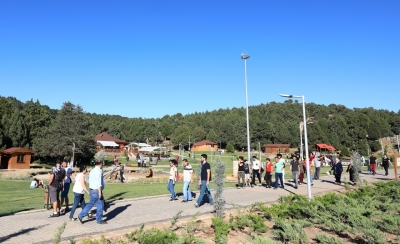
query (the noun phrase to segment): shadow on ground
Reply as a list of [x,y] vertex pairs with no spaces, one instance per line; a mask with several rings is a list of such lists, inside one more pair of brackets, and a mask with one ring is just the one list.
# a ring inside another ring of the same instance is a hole
[[39,229],[47,225],[42,225],[40,226],[39,226],[31,228],[23,229],[20,231],[16,233],[11,234],[3,237],[0,237],[0,243],[5,242],[7,240],[20,235],[23,235],[37,229]]
[[132,205],[130,204],[126,204],[128,205],[118,207],[109,212],[105,215],[107,219],[107,221],[112,219],[114,218],[123,212],[129,207]]

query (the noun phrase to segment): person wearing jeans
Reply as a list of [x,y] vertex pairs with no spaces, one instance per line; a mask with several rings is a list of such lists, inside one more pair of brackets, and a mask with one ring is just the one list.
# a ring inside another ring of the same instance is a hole
[[103,220],[102,221],[103,207],[103,201],[101,200],[102,196],[102,191],[104,187],[103,173],[102,169],[103,165],[101,161],[96,161],[96,165],[91,171],[89,177],[89,187],[90,201],[78,216],[78,220],[83,224],[83,217],[86,216],[93,207],[96,206],[96,220],[97,224],[107,224],[107,222]]
[[75,212],[78,205],[79,204],[80,204],[82,209],[84,209],[86,204],[85,202],[84,195],[85,192],[89,193],[88,189],[86,187],[85,175],[87,172],[86,166],[82,165],[81,167],[80,165],[80,172],[76,175],[75,179],[75,183],[73,189],[74,196],[74,200],[69,217],[69,221],[77,220],[73,218]]
[[290,167],[295,184],[295,189],[299,188],[298,187],[298,180],[300,169],[300,165],[299,161],[298,161],[296,156],[294,156],[292,161]]
[[282,173],[284,165],[284,163],[278,156],[276,157],[275,158],[276,161],[275,166],[275,180],[274,189],[276,190],[278,187],[278,179],[279,179],[281,186],[282,189],[284,189],[283,179],[283,175]]
[[214,201],[213,201],[209,186],[209,183],[211,179],[211,169],[210,165],[207,161],[207,155],[202,153],[201,158],[202,167],[201,170],[201,176],[198,183],[200,187],[201,185],[200,191],[200,195],[195,205],[196,208],[200,206],[203,200],[204,194],[207,194],[209,201],[210,205],[214,205]]
[[182,202],[185,202],[192,201],[192,194],[190,188],[190,183],[192,183],[192,176],[193,170],[191,165],[189,165],[187,159],[183,159],[182,162],[183,162],[184,170],[184,181],[183,192],[183,196],[184,198]]
[[172,159],[169,161],[170,165],[170,173],[169,180],[167,188],[170,191],[171,195],[171,199],[168,201],[173,201],[177,200],[177,198],[174,189],[175,183],[177,179],[177,173],[178,175],[177,168],[178,167],[176,167],[178,163],[177,162],[175,159]]

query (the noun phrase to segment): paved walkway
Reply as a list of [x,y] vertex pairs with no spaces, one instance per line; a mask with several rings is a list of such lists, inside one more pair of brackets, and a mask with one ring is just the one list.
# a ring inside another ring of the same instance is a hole
[[[53,236],[57,232],[57,228],[66,221],[67,223],[64,233],[62,235],[62,240],[66,241],[72,239],[77,239],[81,237],[97,236],[114,232],[127,233],[142,223],[154,223],[168,221],[179,211],[182,210],[182,218],[191,216],[198,212],[203,216],[210,215],[213,206],[204,205],[199,208],[195,208],[193,202],[187,203],[181,203],[181,201],[169,202],[169,195],[137,199],[133,199],[113,202],[105,215],[108,225],[97,225],[95,219],[86,220],[83,225],[78,221],[69,222],[67,215],[56,218],[46,218],[52,211],[40,210],[18,213],[13,215],[0,217],[0,243],[52,243]],[[307,185],[301,185],[297,190],[292,187],[292,183],[286,181],[285,189],[281,189],[275,190],[257,186],[253,188],[240,189],[232,188],[224,190],[224,194],[227,204],[227,209],[233,209],[237,206],[248,206],[255,202],[260,202],[269,203],[276,202],[280,195],[288,195],[292,193],[307,195]],[[320,181],[314,181],[314,186],[312,186],[312,194],[315,195],[331,191],[343,190],[345,187],[333,184],[334,180],[334,176],[330,175],[321,177]],[[391,169],[388,177],[384,176],[381,170],[376,176],[361,174],[362,180],[366,180],[370,183],[394,179],[394,173]],[[344,174],[342,178],[348,178],[348,174]],[[82,211],[78,208],[76,214]]]

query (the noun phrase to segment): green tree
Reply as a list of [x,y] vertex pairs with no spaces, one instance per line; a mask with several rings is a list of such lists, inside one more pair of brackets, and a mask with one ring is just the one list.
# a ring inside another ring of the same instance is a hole
[[227,152],[234,153],[235,151],[234,147],[232,143],[228,143],[226,147]]
[[206,138],[207,134],[203,127],[202,126],[198,126],[194,128],[193,133],[192,132],[193,138],[194,138],[198,141],[203,140]]
[[186,144],[187,143],[189,139],[189,135],[191,135],[189,126],[183,125],[179,125],[181,126],[177,127],[171,137],[171,140],[174,145],[178,145],[178,144],[182,143]]
[[45,136],[40,139],[37,146],[39,155],[44,156],[55,157],[72,156],[72,151],[73,143],[75,143],[75,158],[92,158],[96,150],[96,144],[94,140],[95,135],[92,131],[92,124],[87,115],[83,111],[81,106],[66,102],[58,113],[56,118],[51,125],[45,132]]

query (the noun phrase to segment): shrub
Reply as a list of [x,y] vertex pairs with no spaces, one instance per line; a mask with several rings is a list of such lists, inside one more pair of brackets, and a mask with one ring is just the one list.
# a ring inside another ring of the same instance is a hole
[[321,234],[317,234],[319,235],[316,235],[315,239],[318,243],[329,244],[345,244],[345,243],[338,239],[334,237],[329,237],[325,235]]
[[220,157],[217,157],[216,161],[215,172],[214,182],[215,184],[214,204],[217,218],[222,218],[224,214],[225,200],[223,197],[223,193],[225,180],[225,170],[226,166],[224,162],[221,161]]
[[212,227],[214,228],[215,234],[215,242],[218,244],[222,244],[227,243],[227,236],[229,232],[230,226],[230,224],[229,223],[225,223],[223,219],[221,218],[213,218],[212,221]]
[[279,219],[275,222],[274,229],[272,232],[277,239],[284,243],[295,243],[304,244],[308,243],[308,239],[306,234],[303,228],[309,226],[309,222],[298,220],[294,220],[286,221],[282,219]]
[[235,151],[234,147],[232,143],[228,143],[226,147],[227,152],[232,153],[236,152]]

